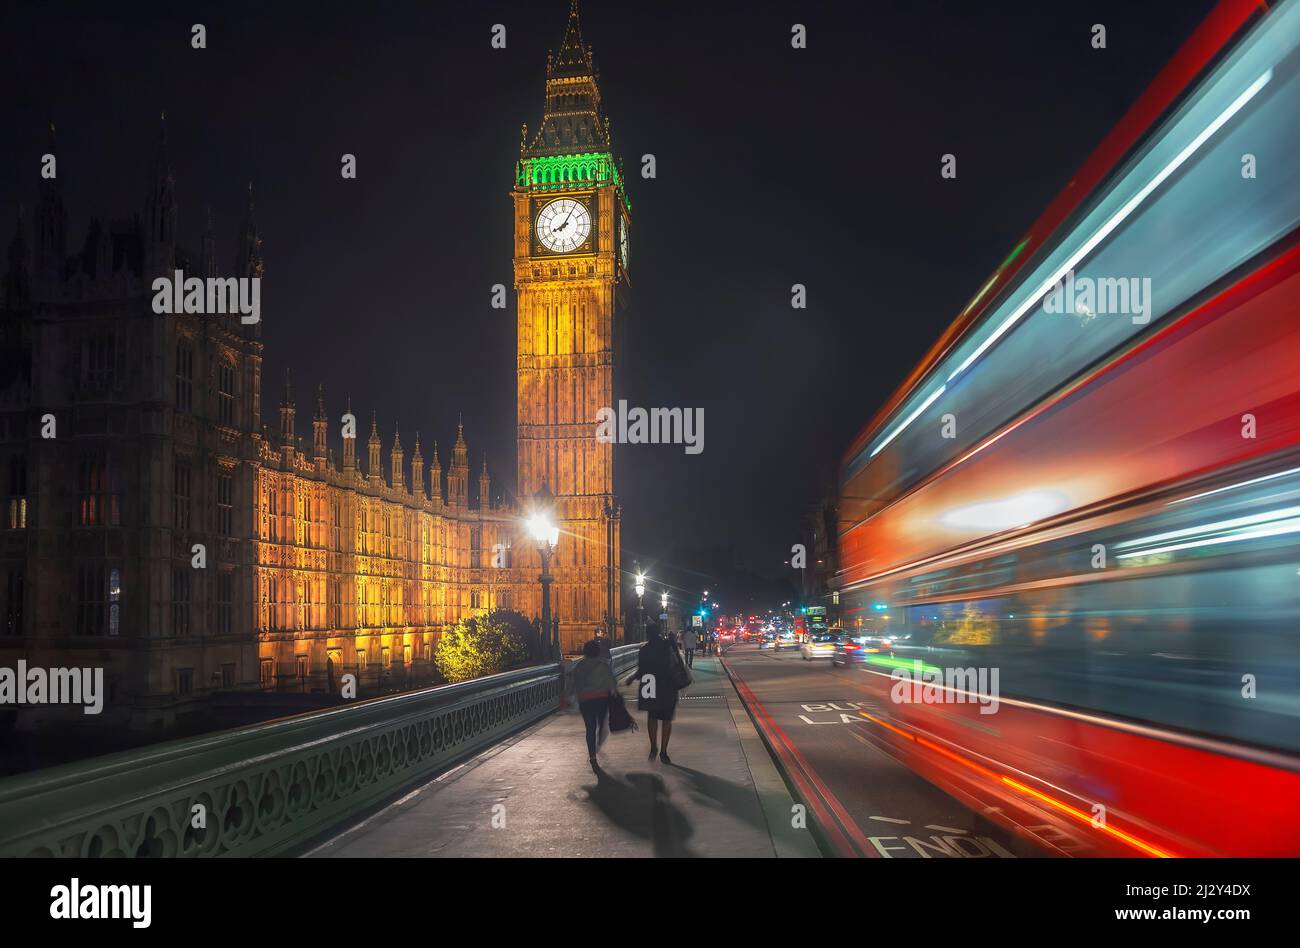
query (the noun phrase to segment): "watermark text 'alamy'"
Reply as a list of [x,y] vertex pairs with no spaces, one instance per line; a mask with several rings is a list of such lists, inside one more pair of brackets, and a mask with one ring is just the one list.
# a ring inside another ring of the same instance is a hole
[[205,278],[185,277],[184,271],[177,269],[172,277],[157,277],[151,285],[155,295],[152,302],[153,311],[157,314],[178,314],[213,315],[240,314],[242,324],[252,324],[260,321],[260,277],[226,278],[211,277]]
[[695,455],[703,452],[704,428],[704,408],[654,408],[647,410],[638,406],[629,410],[626,400],[620,400],[617,409],[602,406],[596,413],[596,440],[601,443],[638,444],[682,444],[687,455]]

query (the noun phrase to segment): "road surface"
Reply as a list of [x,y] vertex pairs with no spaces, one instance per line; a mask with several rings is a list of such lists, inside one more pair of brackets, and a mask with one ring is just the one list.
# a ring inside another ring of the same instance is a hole
[[797,649],[775,652],[744,643],[727,649],[724,658],[739,691],[816,822],[832,855],[892,858],[1010,858],[1041,855],[1043,851],[978,814],[910,770],[867,740],[868,723],[858,712],[872,712],[875,700],[860,682],[863,672],[856,668],[832,668],[829,659],[803,660]]

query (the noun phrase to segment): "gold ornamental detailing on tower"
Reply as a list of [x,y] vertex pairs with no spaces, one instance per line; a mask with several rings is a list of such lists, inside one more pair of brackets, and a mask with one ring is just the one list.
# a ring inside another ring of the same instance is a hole
[[[595,440],[598,409],[616,404],[615,365],[629,279],[619,243],[626,240],[631,217],[619,166],[613,154],[591,49],[583,41],[576,1],[572,3],[559,51],[548,56],[544,115],[533,136],[523,135],[514,191],[514,271],[518,310],[517,346],[518,497],[531,498],[545,482],[553,492],[560,540],[551,563],[553,612],[559,618],[563,651],[573,653],[600,628],[620,635],[619,584],[619,521],[612,446]],[[540,556],[530,543],[520,543],[528,570],[540,571]],[[540,614],[540,591],[533,590],[526,601],[528,615]]]

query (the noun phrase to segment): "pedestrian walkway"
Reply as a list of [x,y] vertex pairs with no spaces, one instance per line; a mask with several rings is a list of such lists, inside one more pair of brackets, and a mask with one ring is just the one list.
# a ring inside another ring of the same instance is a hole
[[[812,857],[820,854],[808,830],[794,827],[792,798],[716,657],[697,657],[692,671],[694,682],[680,699],[669,750],[672,765],[649,761],[644,716],[632,710],[640,731],[610,735],[600,754],[601,774],[594,774],[588,762],[581,716],[573,709],[553,715],[432,780],[306,853],[315,857],[431,856],[692,857]],[[636,708],[633,687],[621,688],[630,708]]]

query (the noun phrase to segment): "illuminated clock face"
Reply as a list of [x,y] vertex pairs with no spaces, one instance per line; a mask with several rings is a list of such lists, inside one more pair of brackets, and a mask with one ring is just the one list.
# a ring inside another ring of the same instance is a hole
[[536,226],[536,234],[542,245],[552,252],[561,253],[572,252],[584,244],[590,235],[591,227],[591,215],[586,205],[573,199],[563,198],[551,202],[543,207],[538,216]]
[[619,235],[619,250],[622,264],[625,269],[628,267],[629,247],[629,238],[627,224],[625,219],[620,216]]

